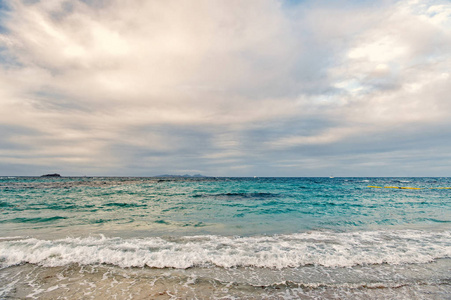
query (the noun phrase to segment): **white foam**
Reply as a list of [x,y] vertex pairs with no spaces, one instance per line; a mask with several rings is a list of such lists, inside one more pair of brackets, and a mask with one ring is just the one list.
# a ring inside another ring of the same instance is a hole
[[245,266],[279,269],[309,265],[321,265],[327,267],[347,267],[370,264],[395,264],[426,263],[441,258],[451,257],[451,231],[432,232],[412,230],[399,230],[397,231],[374,231],[343,233],[326,232],[322,231],[285,235],[249,237],[199,236],[166,239],[159,237],[136,239],[108,238],[104,237],[70,238],[55,240],[42,240],[31,238],[16,240],[0,241],[0,262],[3,267],[26,263],[53,267],[74,264],[88,265],[95,264],[108,264],[125,267],[179,268],[184,269],[196,266],[216,266],[226,268]]
[[0,299],[5,299],[3,298],[4,296],[6,300],[6,296],[12,291],[13,291],[16,285],[19,281],[19,279],[16,279],[11,281],[7,283],[4,276],[10,274],[0,274],[0,281],[2,282],[2,286],[0,288]]

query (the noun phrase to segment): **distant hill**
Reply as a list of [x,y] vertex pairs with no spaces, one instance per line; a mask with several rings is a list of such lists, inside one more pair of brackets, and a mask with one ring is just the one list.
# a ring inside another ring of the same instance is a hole
[[196,174],[192,175],[188,174],[182,175],[175,175],[165,174],[163,175],[158,175],[154,177],[181,177],[185,178],[185,177],[189,178],[196,177],[209,177],[201,174]]

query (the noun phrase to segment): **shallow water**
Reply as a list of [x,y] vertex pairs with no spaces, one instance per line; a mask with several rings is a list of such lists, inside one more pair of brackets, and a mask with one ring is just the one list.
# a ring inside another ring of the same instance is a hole
[[[58,178],[0,177],[0,298],[116,298],[124,299],[171,298],[230,299],[235,298],[256,299],[265,298],[282,299],[299,298],[362,299],[370,297],[376,299],[451,299],[451,189],[437,189],[451,186],[450,178],[97,178]],[[382,187],[413,187],[422,189],[403,189]]]

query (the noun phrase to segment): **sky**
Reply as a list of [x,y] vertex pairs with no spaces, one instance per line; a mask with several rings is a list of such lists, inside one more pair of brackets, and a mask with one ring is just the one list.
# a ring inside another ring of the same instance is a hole
[[63,175],[88,176],[152,176],[162,174],[200,174],[217,176],[451,176],[451,1],[447,0],[359,0],[246,0],[129,0],[0,0],[0,175],[38,175],[56,172]]

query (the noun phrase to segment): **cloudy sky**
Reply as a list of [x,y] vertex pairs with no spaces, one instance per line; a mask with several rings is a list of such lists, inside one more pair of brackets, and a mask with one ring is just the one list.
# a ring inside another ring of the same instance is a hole
[[346,1],[328,0],[167,0],[163,1],[141,0],[0,0],[0,175],[39,175],[55,171],[64,175],[116,175],[141,176],[194,173],[218,176],[451,176],[451,2],[447,0],[350,0]]

